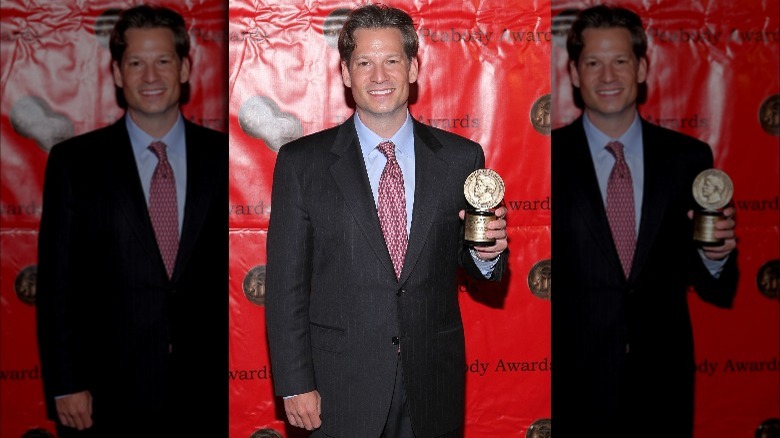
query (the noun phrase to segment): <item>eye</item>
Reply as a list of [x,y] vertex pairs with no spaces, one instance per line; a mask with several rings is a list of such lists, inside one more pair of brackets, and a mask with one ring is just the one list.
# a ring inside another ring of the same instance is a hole
[[360,61],[356,64],[360,67],[366,67],[370,65],[370,63],[369,62],[364,60],[365,61]]

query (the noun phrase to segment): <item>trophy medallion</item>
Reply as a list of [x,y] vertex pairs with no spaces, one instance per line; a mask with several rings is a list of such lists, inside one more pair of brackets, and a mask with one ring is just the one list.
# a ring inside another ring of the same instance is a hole
[[707,169],[698,174],[694,181],[692,186],[694,199],[701,208],[694,212],[694,241],[703,246],[721,246],[724,241],[715,237],[715,224],[719,218],[723,218],[722,209],[731,201],[733,193],[733,182],[725,172],[717,169]]
[[478,169],[471,173],[467,178],[464,184],[464,194],[470,207],[466,209],[464,221],[464,243],[469,246],[489,246],[495,244],[495,239],[486,237],[489,222],[496,219],[495,208],[503,199],[504,193],[504,182],[496,172],[490,169]]

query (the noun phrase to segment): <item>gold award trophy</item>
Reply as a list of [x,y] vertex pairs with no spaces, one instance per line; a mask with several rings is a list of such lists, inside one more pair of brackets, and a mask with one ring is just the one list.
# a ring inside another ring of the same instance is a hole
[[496,172],[490,169],[478,169],[471,173],[467,178],[464,185],[464,194],[471,208],[466,209],[464,222],[464,244],[471,246],[489,246],[495,243],[495,239],[486,237],[489,222],[496,219],[495,208],[502,200],[504,195],[504,182]]
[[694,241],[703,246],[719,246],[723,244],[723,239],[714,238],[715,224],[718,219],[723,217],[722,210],[731,200],[733,192],[733,183],[729,176],[723,171],[716,169],[707,169],[698,174],[694,181],[692,186],[694,199],[702,209],[694,212]]

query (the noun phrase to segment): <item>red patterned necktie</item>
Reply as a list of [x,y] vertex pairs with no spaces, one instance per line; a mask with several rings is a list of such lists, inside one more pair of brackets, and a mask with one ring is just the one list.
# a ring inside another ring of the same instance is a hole
[[149,148],[158,158],[158,163],[155,169],[151,180],[149,206],[149,213],[160,252],[164,261],[169,278],[172,276],[177,254],[179,241],[177,197],[173,170],[167,158],[166,146],[164,142],[156,141],[150,144]]
[[397,279],[399,278],[403,265],[407,243],[406,208],[403,175],[396,158],[394,144],[389,141],[379,143],[378,148],[387,158],[387,162],[380,177],[378,193],[378,214],[384,236],[394,267]]
[[623,144],[614,140],[605,147],[614,155],[616,160],[608,179],[606,201],[606,211],[616,248],[626,277],[628,277],[630,272],[636,243],[634,194],[631,174],[624,157]]

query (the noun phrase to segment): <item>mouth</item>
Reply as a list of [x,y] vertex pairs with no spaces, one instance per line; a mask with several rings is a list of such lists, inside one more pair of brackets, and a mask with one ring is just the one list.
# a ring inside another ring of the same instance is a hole
[[622,88],[618,89],[616,89],[602,90],[597,91],[598,95],[607,97],[612,96],[618,95],[622,92]]
[[139,92],[142,96],[151,97],[162,95],[165,91],[164,89],[149,89],[145,90],[140,90]]
[[391,93],[396,89],[393,88],[388,88],[390,89],[374,90],[368,91],[369,94],[373,96],[382,96],[387,95]]

